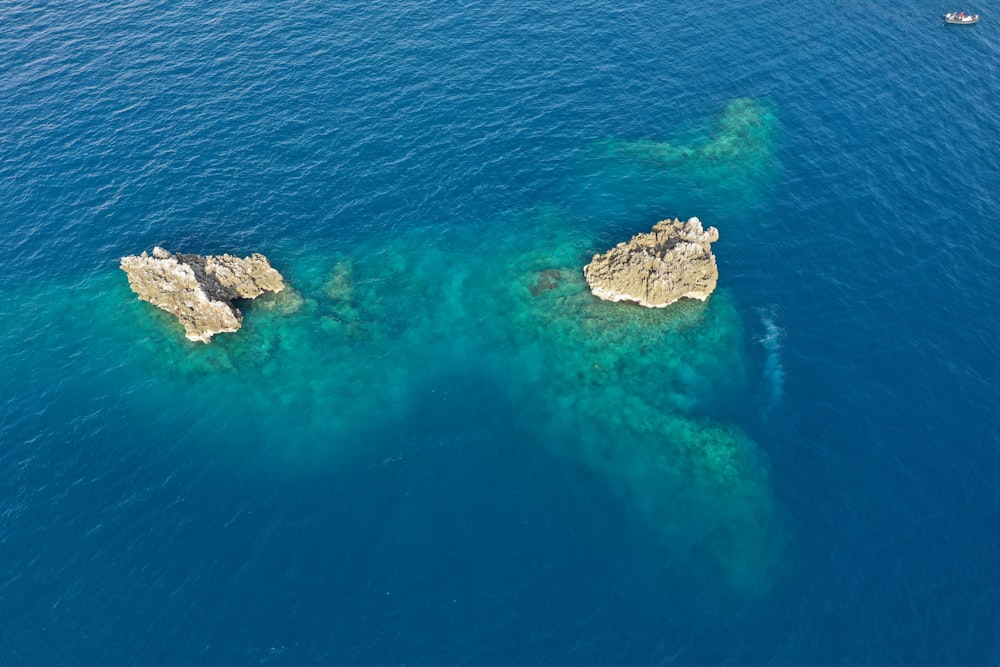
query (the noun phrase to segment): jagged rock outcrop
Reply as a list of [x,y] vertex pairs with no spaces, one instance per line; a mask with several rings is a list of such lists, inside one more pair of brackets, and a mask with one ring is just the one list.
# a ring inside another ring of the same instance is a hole
[[711,227],[704,231],[699,219],[693,216],[685,224],[677,219],[658,222],[649,233],[638,234],[626,243],[621,243],[604,254],[597,254],[584,269],[584,275],[592,293],[602,299],[613,301],[631,300],[645,307],[665,307],[684,297],[705,301],[716,287],[718,274],[715,258],[711,251],[711,244],[719,239],[718,229]]
[[140,255],[123,257],[119,265],[127,273],[130,287],[141,299],[175,315],[184,327],[187,339],[209,343],[212,336],[218,333],[238,331],[242,322],[242,314],[231,302],[237,298],[252,299],[266,292],[280,292],[285,286],[283,278],[270,264],[266,257],[257,253],[242,259],[231,255],[205,256],[171,253],[157,246],[150,255],[144,252]]

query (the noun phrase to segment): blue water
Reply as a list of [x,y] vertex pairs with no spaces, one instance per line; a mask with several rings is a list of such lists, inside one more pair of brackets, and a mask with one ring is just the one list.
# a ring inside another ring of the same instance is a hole
[[[999,25],[987,11],[977,27],[942,26],[941,7],[906,0],[876,22],[866,1],[726,2],[707,8],[651,3],[398,3],[25,0],[0,4],[0,663],[4,665],[136,664],[580,665],[1000,665],[1000,455],[999,260]],[[132,295],[116,260],[156,245],[186,252],[264,252],[293,288],[285,300],[247,304],[243,329],[206,345],[185,341],[177,323]],[[590,300],[578,271],[591,256],[667,217],[696,215],[719,230],[720,287],[707,303],[652,312]]]

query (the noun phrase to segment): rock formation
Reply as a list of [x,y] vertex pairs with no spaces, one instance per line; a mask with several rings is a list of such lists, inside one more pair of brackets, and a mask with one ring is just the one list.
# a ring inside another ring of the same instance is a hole
[[209,343],[213,334],[236,331],[241,327],[242,315],[232,302],[236,298],[252,299],[266,292],[280,292],[285,286],[283,278],[269,263],[266,257],[257,253],[243,259],[230,255],[208,256],[173,254],[157,246],[149,256],[145,251],[141,255],[123,257],[119,265],[127,273],[130,287],[141,299],[175,315],[184,327],[187,339]]
[[716,287],[718,274],[715,258],[710,247],[719,237],[717,228],[711,227],[704,231],[700,219],[693,217],[683,224],[679,219],[659,221],[649,233],[638,234],[626,243],[621,243],[604,254],[597,254],[584,269],[584,275],[592,293],[602,299],[613,301],[631,300],[645,307],[665,307],[684,297],[705,301]]

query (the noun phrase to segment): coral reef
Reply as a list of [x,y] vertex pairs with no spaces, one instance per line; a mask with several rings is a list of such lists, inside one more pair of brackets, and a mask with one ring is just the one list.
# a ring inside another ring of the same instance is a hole
[[538,439],[584,465],[618,492],[655,531],[676,558],[708,561],[740,591],[759,591],[771,585],[780,557],[780,542],[773,530],[775,510],[764,459],[756,443],[737,427],[706,417],[747,390],[746,334],[732,298],[723,290],[708,301],[682,300],[667,309],[631,308],[593,298],[579,270],[575,268],[586,252],[572,236],[572,223],[548,211],[531,243],[519,236],[520,252],[509,255],[506,281],[495,278],[497,302],[482,305],[505,315],[510,346],[521,356],[521,365],[512,364],[510,396],[524,408],[523,422],[536,429]]
[[612,141],[609,146],[613,152],[625,156],[657,162],[667,166],[684,162],[688,168],[697,170],[706,168],[710,162],[725,163],[718,165],[730,169],[739,168],[744,165],[753,167],[768,159],[773,141],[774,116],[765,105],[748,98],[739,98],[728,103],[714,129],[705,138],[697,138],[688,145],[677,145],[673,142],[645,139]]
[[[672,199],[694,180],[728,179],[738,193],[753,188],[760,174],[773,168],[770,113],[754,101],[736,100],[713,128],[682,144],[617,143],[612,154],[580,151],[605,170],[586,193],[562,206],[544,206],[448,225],[444,232],[415,218],[400,226],[304,251],[299,264],[283,268],[296,287],[262,295],[246,313],[243,333],[206,346],[163,346],[165,313],[154,309],[111,309],[106,318],[120,349],[144,362],[128,365],[163,379],[177,402],[208,394],[221,400],[191,408],[207,423],[242,429],[243,438],[226,437],[243,460],[250,442],[261,459],[313,471],[340,459],[353,449],[377,447],[387,433],[403,439],[420,427],[421,406],[481,382],[504,399],[480,407],[518,426],[518,433],[583,471],[639,522],[663,546],[658,556],[685,575],[692,571],[726,579],[739,591],[760,591],[773,582],[782,553],[781,531],[763,450],[743,428],[753,362],[741,311],[733,292],[722,285],[705,301],[683,298],[666,308],[630,307],[595,298],[580,268],[622,228],[654,209],[694,208],[695,201],[679,205]],[[731,204],[730,191],[712,180],[709,200]],[[475,416],[462,414],[455,424],[476,423]],[[733,225],[733,217],[714,211],[714,218]],[[616,201],[643,208],[615,211]],[[238,405],[239,424],[226,421]],[[144,333],[137,342],[130,326]]]
[[593,178],[607,191],[602,200],[613,195],[612,206],[603,205],[605,215],[613,214],[614,200],[655,202],[677,209],[694,207],[705,212],[707,202],[711,203],[711,213],[716,216],[724,209],[727,218],[737,219],[759,204],[778,174],[776,158],[776,117],[767,103],[747,98],[730,101],[714,122],[702,127],[672,127],[665,137],[611,138],[597,144],[594,165],[596,172]]

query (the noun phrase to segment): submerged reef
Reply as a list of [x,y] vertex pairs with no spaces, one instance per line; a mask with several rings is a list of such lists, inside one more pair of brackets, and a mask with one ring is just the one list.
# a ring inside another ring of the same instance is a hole
[[776,119],[768,104],[749,98],[738,98],[728,103],[714,124],[696,131],[681,132],[673,139],[640,138],[636,139],[614,138],[602,143],[605,160],[610,157],[610,163],[603,166],[603,171],[619,174],[622,183],[661,180],[664,187],[675,192],[675,197],[683,198],[683,189],[709,187],[714,198],[722,195],[729,200],[755,200],[759,189],[771,181],[775,172],[774,149]]
[[[771,113],[755,101],[736,100],[712,127],[672,144],[618,142],[608,151],[581,151],[584,169],[596,168],[589,186],[565,207],[545,206],[482,218],[453,220],[443,229],[416,219],[303,256],[283,270],[296,286],[258,297],[240,336],[222,337],[212,346],[164,346],[164,311],[125,308],[103,319],[119,323],[98,338],[118,340],[120,353],[144,357],[143,378],[154,372],[178,404],[206,394],[227,398],[189,408],[205,428],[218,423],[241,429],[241,437],[220,437],[246,458],[248,446],[271,466],[317,470],[374,447],[392,447],[418,433],[427,409],[462,410],[461,420],[442,419],[441,429],[490,428],[471,409],[517,424],[517,432],[586,476],[660,545],[664,568],[726,580],[739,592],[758,592],[772,585],[783,555],[779,511],[767,473],[766,453],[745,427],[746,407],[755,405],[751,343],[736,296],[705,272],[702,292],[711,299],[682,298],[667,308],[631,307],[595,298],[581,267],[621,236],[619,231],[654,210],[695,209],[705,201],[718,202],[712,217],[733,224],[746,214],[744,193],[760,184],[759,175],[773,169]],[[456,402],[455,393],[487,384],[489,400]],[[693,243],[708,245],[716,238],[703,228]],[[234,404],[239,406],[239,424],[228,422]],[[133,327],[149,335],[136,343]],[[691,190],[693,180],[709,189]]]
[[[503,221],[488,230],[459,231],[431,246],[419,229],[352,245],[351,249],[288,267],[297,288],[259,297],[260,306],[247,311],[243,335],[223,338],[211,346],[165,346],[161,323],[143,313],[122,312],[151,334],[137,346],[127,336],[129,349],[145,350],[150,370],[178,375],[176,401],[192,394],[230,397],[219,406],[241,405],[242,449],[255,442],[261,454],[310,470],[372,445],[372,429],[406,428],[419,405],[446,395],[449,384],[459,378],[495,385],[519,430],[571,466],[580,466],[662,544],[664,562],[680,572],[694,571],[730,581],[735,591],[755,592],[770,586],[781,553],[764,455],[756,443],[725,416],[730,405],[739,404],[750,387],[747,337],[737,305],[728,290],[718,288],[706,302],[684,298],[668,308],[627,307],[593,297],[579,267],[594,253],[592,235],[580,233],[579,220],[555,207]],[[201,406],[205,419],[221,418],[214,407]]]
[[[621,396],[605,429],[596,429],[590,441],[583,444],[585,458],[623,486],[624,493],[651,525],[656,526],[674,547],[686,550],[689,559],[707,555],[734,587],[749,591],[767,589],[779,565],[778,541],[773,531],[775,510],[765,465],[758,447],[741,429],[705,418],[660,411],[636,396]],[[612,456],[597,438],[610,436],[618,449]]]
[[510,386],[511,399],[524,407],[523,422],[536,430],[537,438],[571,461],[582,464],[612,489],[660,536],[667,551],[680,562],[708,565],[740,591],[753,592],[769,588],[780,561],[780,540],[775,530],[775,508],[764,457],[757,444],[739,428],[712,417],[745,394],[749,386],[746,334],[733,298],[723,289],[706,302],[684,299],[665,309],[627,307],[594,298],[577,267],[586,250],[571,235],[571,223],[550,210],[537,226],[546,230],[530,243],[519,237],[520,252],[508,256],[507,275],[489,308],[505,314],[510,347],[521,358]]
[[186,337],[190,340],[208,343],[216,333],[238,331],[242,322],[242,313],[233,303],[234,298],[253,299],[266,292],[280,293],[285,287],[283,278],[270,264],[266,257],[257,253],[242,259],[231,255],[205,256],[178,253],[173,254],[160,247],[155,247],[151,255],[144,252],[140,255],[122,257],[120,266],[127,274],[130,287],[140,298],[176,316],[184,328]]
[[645,307],[662,308],[685,297],[705,301],[715,288],[718,280],[718,269],[710,245],[719,239],[718,229],[711,227],[704,231],[699,219],[692,216],[685,224],[677,219],[660,221],[654,225],[650,233],[639,234],[604,253],[594,255],[592,261],[584,267],[584,274],[592,293],[599,298],[610,301],[634,301]]
[[[645,139],[613,142],[609,145],[613,150],[621,154],[667,164],[682,162],[725,163],[718,165],[731,168],[746,164],[753,165],[768,157],[773,139],[774,117],[766,106],[750,98],[739,98],[728,103],[716,125],[707,137],[694,139],[691,143],[680,145],[670,142]],[[705,167],[704,163],[695,167]]]

